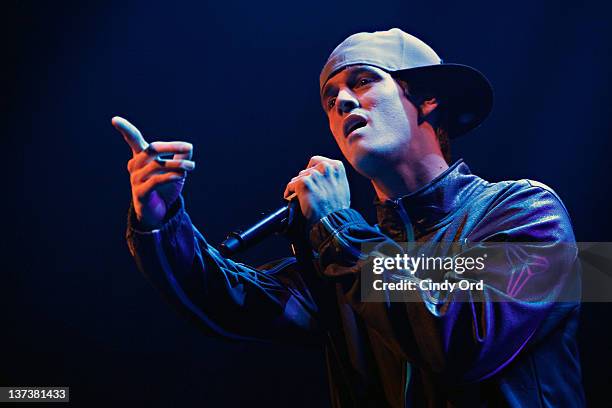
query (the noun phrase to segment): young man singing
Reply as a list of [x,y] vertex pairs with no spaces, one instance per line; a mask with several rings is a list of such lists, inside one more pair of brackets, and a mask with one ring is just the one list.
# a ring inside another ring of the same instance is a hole
[[[134,151],[129,164],[133,199],[127,234],[128,245],[139,267],[173,304],[212,333],[235,338],[255,338],[324,345],[333,407],[447,407],[452,406],[575,407],[584,405],[576,340],[579,307],[577,302],[557,302],[553,295],[576,283],[556,275],[552,266],[522,286],[508,284],[515,276],[510,264],[499,258],[482,274],[484,287],[477,298],[469,291],[449,293],[442,301],[419,295],[416,302],[365,302],[361,293],[364,244],[381,247],[399,242],[439,243],[452,242],[504,242],[575,243],[568,213],[557,195],[541,183],[525,180],[490,183],[471,173],[462,160],[449,166],[449,140],[469,132],[484,120],[492,107],[492,89],[483,75],[471,67],[444,63],[427,44],[397,29],[381,32],[353,34],[333,50],[320,75],[321,102],[329,120],[330,130],[345,158],[358,172],[371,181],[377,196],[378,225],[372,227],[350,205],[350,191],[342,162],[319,156],[312,157],[307,167],[288,183],[284,196],[296,194],[308,229],[310,245],[316,254],[313,270],[298,266],[294,258],[286,258],[255,269],[222,257],[193,226],[180,196],[186,173],[196,166],[191,159],[192,145],[182,142],[155,142],[148,145],[138,130],[123,118],[112,121]],[[159,154],[174,154],[171,160],[161,160]]]

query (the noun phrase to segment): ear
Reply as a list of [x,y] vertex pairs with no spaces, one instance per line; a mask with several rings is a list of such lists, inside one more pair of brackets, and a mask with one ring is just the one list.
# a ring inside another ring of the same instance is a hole
[[431,97],[433,98],[426,99],[420,106],[421,116],[426,117],[437,108],[438,104],[438,103],[435,97]]

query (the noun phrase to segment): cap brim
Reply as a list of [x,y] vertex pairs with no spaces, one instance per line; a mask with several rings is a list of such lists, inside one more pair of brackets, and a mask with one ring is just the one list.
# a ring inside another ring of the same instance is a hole
[[448,115],[448,132],[450,138],[456,138],[479,126],[491,112],[493,104],[493,90],[491,85],[484,75],[474,68],[459,64],[439,64],[396,71],[392,72],[392,76],[405,80],[409,83],[414,82],[424,85],[439,97],[446,108]]

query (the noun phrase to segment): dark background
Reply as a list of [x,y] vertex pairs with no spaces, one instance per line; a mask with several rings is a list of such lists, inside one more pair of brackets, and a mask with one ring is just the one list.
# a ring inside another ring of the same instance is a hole
[[[578,241],[610,241],[610,76],[611,69],[609,12],[597,3],[518,1],[501,5],[490,2],[330,1],[266,4],[255,2],[176,3],[126,2],[12,2],[3,9],[2,128],[5,157],[9,158],[2,172],[3,233],[2,242],[0,385],[68,385],[74,406],[245,406],[329,406],[323,355],[318,351],[289,346],[237,343],[207,337],[168,308],[138,272],[124,242],[125,218],[130,196],[126,164],[131,151],[110,124],[111,116],[122,115],[137,125],[148,140],[186,140],[194,143],[197,166],[185,189],[186,205],[195,223],[211,242],[219,242],[228,231],[253,221],[259,213],[278,206],[285,184],[316,154],[340,158],[318,102],[318,74],[330,51],[350,33],[398,27],[425,40],[448,62],[461,62],[480,68],[495,86],[496,100],[493,113],[483,126],[454,144],[454,158],[463,157],[475,173],[489,180],[532,178],[556,189],[570,211]],[[586,304],[583,308],[580,336],[584,383],[589,402],[594,406],[607,399],[612,354],[610,304]],[[351,172],[352,202],[372,221],[372,193],[367,183]],[[286,244],[279,237],[246,255],[244,261],[255,263],[287,254]]]

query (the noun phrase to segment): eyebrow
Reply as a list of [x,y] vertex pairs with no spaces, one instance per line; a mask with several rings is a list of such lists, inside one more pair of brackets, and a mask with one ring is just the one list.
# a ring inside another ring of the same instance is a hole
[[[360,75],[364,73],[372,74],[380,77],[380,75],[369,66],[365,65],[363,66],[358,66],[355,68],[347,68],[351,70],[348,77],[346,81],[347,83],[352,84],[356,79]],[[333,85],[328,85],[326,84],[323,91],[321,99],[322,104],[325,105],[326,99],[338,88]]]

